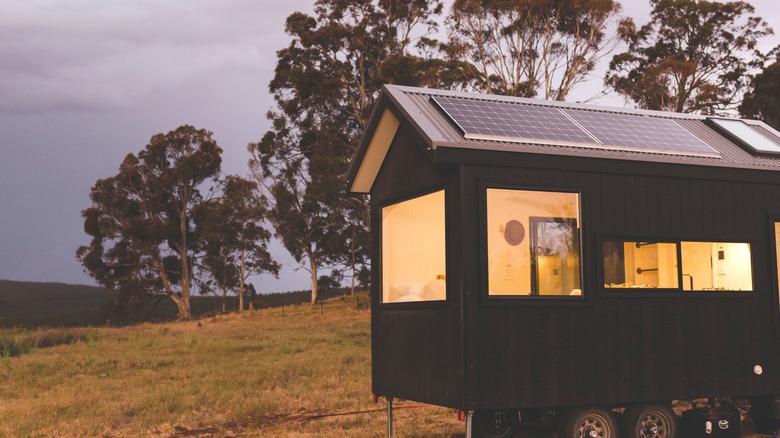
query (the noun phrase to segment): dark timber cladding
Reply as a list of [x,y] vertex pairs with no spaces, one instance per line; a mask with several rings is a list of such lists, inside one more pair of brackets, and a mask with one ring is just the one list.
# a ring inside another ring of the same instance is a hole
[[[349,191],[370,194],[372,235],[372,370],[374,393],[468,410],[589,405],[625,406],[630,403],[727,395],[738,396],[780,395],[780,322],[774,220],[780,221],[780,159],[771,149],[780,146],[780,133],[757,121],[740,121],[734,132],[724,132],[720,125],[735,125],[708,117],[611,108],[386,85],[350,172]],[[737,275],[731,246],[747,250],[741,259],[748,268],[739,281],[725,282]],[[685,259],[706,245],[707,272]],[[550,236],[569,236],[563,251],[554,243],[530,247]],[[443,199],[443,224],[429,224],[441,205],[429,199]],[[628,263],[630,253],[637,265],[617,270],[607,262]],[[544,268],[556,262],[551,279]],[[757,364],[766,372],[754,373]]]

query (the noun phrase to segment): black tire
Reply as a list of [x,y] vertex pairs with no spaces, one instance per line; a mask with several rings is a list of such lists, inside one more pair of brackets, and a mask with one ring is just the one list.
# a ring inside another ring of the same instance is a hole
[[518,424],[519,420],[517,411],[513,410],[497,410],[495,411],[478,411],[474,412],[472,420],[472,436],[479,438],[503,438],[516,437],[518,430]]
[[598,407],[588,407],[586,408],[577,408],[573,410],[566,415],[562,424],[561,434],[558,438],[620,438],[620,433],[617,418],[614,412],[607,409]]
[[678,428],[678,418],[671,408],[670,404],[658,403],[652,403],[632,406],[627,409],[624,415],[624,421],[623,428],[626,438],[677,438]]

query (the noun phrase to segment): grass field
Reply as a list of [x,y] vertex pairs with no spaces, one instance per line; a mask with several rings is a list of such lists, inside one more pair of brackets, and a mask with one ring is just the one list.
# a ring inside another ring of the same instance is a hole
[[[267,436],[304,437],[380,437],[386,434],[385,399],[376,404],[371,401],[370,366],[370,312],[364,307],[368,297],[364,292],[356,297],[344,296],[327,300],[320,306],[290,305],[235,314],[217,315],[186,322],[148,323],[123,327],[0,328],[0,437],[62,437],[80,436],[125,437],[244,437]],[[395,401],[395,437],[440,437],[463,436],[464,424],[457,421],[455,411],[411,402]],[[760,436],[745,432],[743,438]]]
[[[386,426],[385,403],[374,404],[371,400],[369,311],[357,308],[355,296],[327,300],[323,306],[300,305],[277,308],[213,317],[193,321],[135,325],[122,328],[7,330],[0,337],[20,339],[37,336],[49,340],[48,347],[32,347],[18,356],[0,356],[0,437],[46,436],[308,436],[357,437],[384,436]],[[395,436],[447,436],[463,432],[463,427],[452,410],[397,401]],[[63,335],[63,345],[56,345],[57,334]]]

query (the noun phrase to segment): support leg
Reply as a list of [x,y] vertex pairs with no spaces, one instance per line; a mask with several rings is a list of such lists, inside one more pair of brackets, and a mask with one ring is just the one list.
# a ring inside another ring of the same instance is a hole
[[389,396],[387,398],[387,437],[392,438],[393,434],[393,409],[392,411],[393,398]]
[[466,415],[466,438],[472,438],[473,415],[473,411],[468,411]]

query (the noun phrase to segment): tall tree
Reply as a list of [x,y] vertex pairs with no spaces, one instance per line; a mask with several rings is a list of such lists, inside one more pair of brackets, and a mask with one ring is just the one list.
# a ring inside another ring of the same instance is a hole
[[613,57],[604,83],[642,108],[680,112],[713,113],[720,110],[735,109],[750,82],[750,73],[763,66],[764,56],[757,49],[757,42],[762,37],[772,34],[772,30],[762,18],[753,16],[754,8],[746,2],[722,2],[699,0],[650,0],[653,8],[650,22],[638,29],[631,21],[621,27],[621,36],[628,44],[627,51]]
[[[319,271],[331,268],[346,259],[343,255],[355,247],[353,240],[364,242],[368,227],[365,201],[347,196],[344,189],[349,160],[354,153],[382,83],[441,86],[463,75],[456,71],[460,63],[442,61],[432,56],[438,45],[430,37],[436,29],[435,17],[442,12],[442,2],[426,0],[318,0],[315,4],[315,16],[296,12],[287,18],[286,31],[293,37],[289,46],[279,51],[275,75],[270,84],[278,108],[267,115],[274,125],[258,143],[250,144],[250,168],[269,200],[269,218],[284,246],[311,276],[312,304],[316,301]],[[356,264],[369,263],[363,252],[354,252],[363,259]]]
[[239,299],[239,311],[244,310],[244,299],[247,294],[246,280],[251,276],[266,273],[278,274],[280,266],[271,256],[268,250],[268,245],[271,235],[263,226],[266,212],[266,205],[263,199],[257,194],[257,183],[236,176],[228,176],[218,183],[219,195],[199,210],[196,220],[204,241],[204,254],[199,263],[199,267],[211,275],[204,288],[212,284],[221,292],[223,301],[222,308],[226,312],[226,299],[229,292],[235,292]]
[[617,38],[608,38],[605,32],[608,23],[619,20],[620,4],[612,0],[455,0],[448,20],[449,50],[451,59],[469,59],[471,68],[471,74],[477,78],[479,87],[490,93],[559,100],[564,100],[575,85],[585,80],[600,58],[614,49]]
[[166,296],[177,305],[179,319],[187,319],[191,317],[190,302],[194,260],[203,248],[193,220],[197,210],[204,204],[203,187],[215,183],[220,171],[222,150],[212,138],[212,133],[186,125],[168,133],[155,135],[138,155],[129,154],[121,164],[117,175],[97,181],[90,191],[92,206],[83,211],[85,232],[93,238],[89,245],[79,247],[76,254],[86,271],[105,287],[119,290],[126,297],[138,297],[158,295]]
[[[780,60],[779,60],[768,66],[759,74],[754,78],[751,84],[751,90],[746,94],[742,103],[739,108],[739,112],[743,117],[759,119],[778,130],[780,130]],[[776,50],[780,53],[780,45]]]

